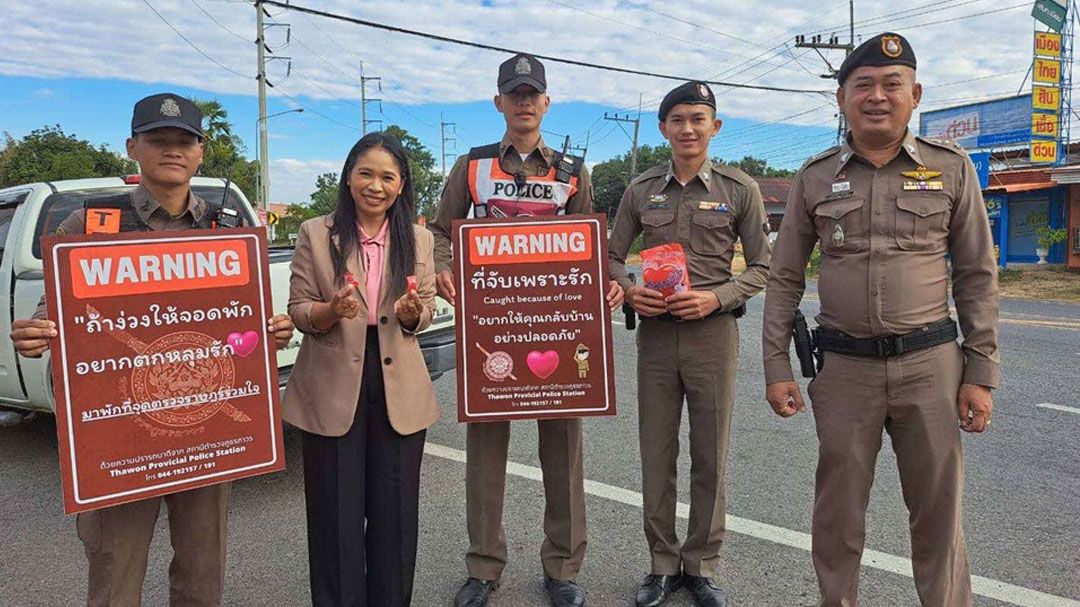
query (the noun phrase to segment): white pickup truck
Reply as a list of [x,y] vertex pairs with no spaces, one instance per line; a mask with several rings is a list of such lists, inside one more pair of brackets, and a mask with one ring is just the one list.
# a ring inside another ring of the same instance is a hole
[[[36,183],[0,189],[0,276],[0,284],[6,293],[5,304],[0,306],[0,412],[0,426],[15,423],[31,412],[54,412],[54,404],[48,353],[39,359],[19,357],[8,337],[13,320],[31,317],[44,291],[43,269],[40,245],[40,235],[51,233],[72,211],[82,208],[87,200],[133,190],[138,182],[138,175],[124,178],[100,178]],[[455,367],[453,308],[441,299],[437,299],[436,314],[430,327],[418,337],[432,380]],[[275,313],[284,313],[287,307],[292,249],[272,247],[269,256],[272,299]],[[218,202],[224,199],[226,183],[218,178],[195,177],[191,187],[195,194],[207,200]],[[277,352],[280,384],[285,386],[303,335],[297,332],[288,347]],[[255,213],[240,189],[233,185],[229,189],[230,207],[241,210],[247,225],[257,225]]]

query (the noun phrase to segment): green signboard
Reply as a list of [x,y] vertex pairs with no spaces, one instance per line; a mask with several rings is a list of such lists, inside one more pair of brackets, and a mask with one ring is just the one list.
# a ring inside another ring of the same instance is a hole
[[1064,26],[1066,15],[1066,7],[1061,0],[1036,0],[1032,10],[1032,16],[1056,32],[1061,32]]

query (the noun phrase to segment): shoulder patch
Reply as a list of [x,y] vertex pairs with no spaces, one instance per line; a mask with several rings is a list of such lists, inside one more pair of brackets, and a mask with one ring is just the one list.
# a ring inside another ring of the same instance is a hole
[[813,164],[820,161],[833,156],[840,151],[840,146],[833,146],[813,156],[806,160],[800,169],[800,172]]
[[740,169],[729,165],[721,164],[713,164],[712,168],[713,172],[729,178],[743,185],[748,185],[754,182],[753,178]]
[[667,172],[667,165],[658,165],[646,170],[640,174],[629,183],[627,187],[649,180],[664,176]]
[[966,150],[951,140],[936,138],[932,138],[916,136],[916,140],[933,146],[951,151],[955,153],[966,154]]

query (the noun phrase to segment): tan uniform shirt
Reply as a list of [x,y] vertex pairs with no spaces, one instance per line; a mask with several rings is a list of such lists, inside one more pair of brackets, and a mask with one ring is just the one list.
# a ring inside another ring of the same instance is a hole
[[[187,209],[179,216],[173,217],[157,202],[146,188],[140,185],[130,193],[135,214],[153,231],[179,230],[192,229],[203,217],[208,212],[209,206],[204,200],[196,196],[189,190]],[[56,228],[55,235],[80,235],[85,233],[86,225],[86,209],[80,209],[73,212]],[[33,318],[47,318],[47,309],[44,295],[40,300]]]
[[[632,286],[625,268],[625,259],[635,238],[644,232],[644,248],[678,242],[685,250],[692,290],[713,291],[720,303],[722,311],[731,311],[762,290],[768,277],[771,251],[766,231],[767,218],[758,185],[753,179],[738,169],[706,160],[696,176],[684,186],[675,177],[671,163],[651,168],[635,179],[625,191],[619,206],[609,244],[609,269],[611,276],[625,288]],[[741,240],[746,264],[746,270],[732,281],[731,265],[736,238]]]
[[[435,273],[451,270],[452,250],[451,222],[456,219],[464,219],[468,216],[473,203],[469,189],[468,176],[469,160],[467,154],[459,157],[451,169],[441,196],[436,218],[428,225],[435,238]],[[499,148],[501,169],[506,173],[515,174],[520,170],[527,176],[545,175],[550,169],[554,160],[554,151],[547,147],[541,137],[537,147],[523,161],[520,153],[515,149],[508,136],[504,135]],[[584,214],[593,212],[591,181],[587,167],[582,166],[577,192],[569,199],[565,208],[565,214]]]
[[951,255],[953,292],[966,360],[963,382],[993,387],[999,383],[999,357],[997,345],[998,291],[992,236],[975,169],[966,152],[949,144],[918,138],[909,131],[897,156],[880,169],[856,154],[848,143],[812,158],[796,176],[776,243],[772,273],[768,282],[763,333],[763,354],[767,384],[794,378],[788,354],[794,312],[805,288],[804,270],[815,243],[819,243],[822,252],[818,288],[821,310],[817,323],[859,338],[905,334],[949,316],[947,255]]

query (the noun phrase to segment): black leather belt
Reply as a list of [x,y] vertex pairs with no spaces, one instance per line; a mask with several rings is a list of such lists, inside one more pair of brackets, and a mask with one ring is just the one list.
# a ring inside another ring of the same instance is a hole
[[849,355],[879,358],[888,358],[950,342],[957,339],[958,333],[955,321],[950,318],[945,318],[920,329],[901,335],[867,338],[856,338],[841,332],[822,327],[813,330],[815,347],[820,350]]
[[645,319],[659,320],[667,322],[691,322],[709,319],[720,316],[724,314],[731,314],[737,319],[742,317],[745,313],[745,303],[733,309],[726,311],[722,311],[718,309],[707,315],[699,319],[684,319],[666,312],[654,317],[641,317]]

